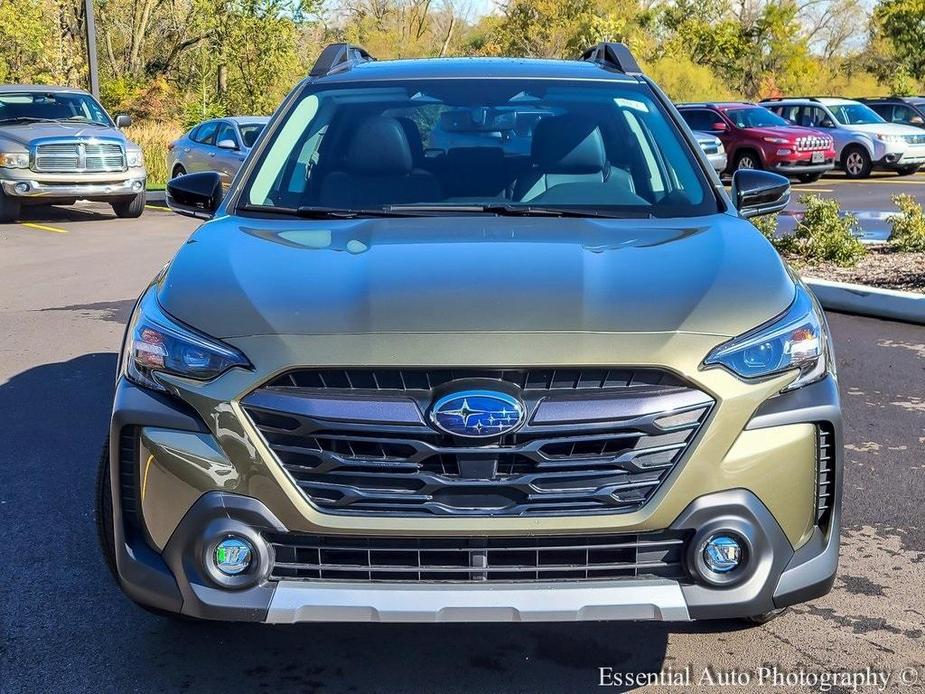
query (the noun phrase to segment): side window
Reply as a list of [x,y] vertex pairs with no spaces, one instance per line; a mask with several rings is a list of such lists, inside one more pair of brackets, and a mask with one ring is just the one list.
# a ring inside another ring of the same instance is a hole
[[896,123],[908,124],[916,114],[910,107],[903,105],[895,105],[893,107],[892,114],[876,111],[884,118],[889,121]]
[[817,127],[822,127],[825,123],[831,128],[834,123],[834,119],[823,109],[819,107],[813,107],[813,119],[815,122]]
[[888,121],[892,120],[893,114],[893,106],[889,104],[868,104],[871,109],[883,118]]
[[772,112],[789,121],[795,123],[799,123],[799,115],[800,107],[790,105],[792,106],[778,106],[771,108]]
[[218,124],[215,122],[208,122],[198,127],[194,141],[205,144],[214,144],[215,140],[215,136]]
[[712,130],[712,125],[716,122],[722,120],[719,116],[711,111],[704,109],[691,109],[682,111],[682,116],[692,130],[703,131],[708,131]]
[[240,147],[234,126],[230,123],[226,122],[222,122],[219,126],[215,140],[216,144],[225,140],[228,140],[234,143],[236,147]]

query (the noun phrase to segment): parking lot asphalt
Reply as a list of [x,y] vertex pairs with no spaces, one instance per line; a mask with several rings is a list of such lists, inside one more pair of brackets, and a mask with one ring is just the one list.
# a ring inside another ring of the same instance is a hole
[[[890,676],[887,690],[910,691],[913,676],[925,687],[925,334],[925,328],[831,313],[846,421],[845,525],[839,574],[833,592],[762,627],[746,628],[735,622],[671,625],[639,623],[440,625],[303,625],[286,627],[179,623],[149,615],[122,597],[98,554],[92,508],[95,465],[107,425],[117,351],[127,315],[138,293],[194,228],[195,222],[152,208],[138,221],[117,221],[105,207],[88,206],[29,215],[25,224],[0,225],[0,524],[4,545],[0,557],[0,627],[0,692],[302,691],[307,692],[553,692],[598,690],[601,666],[633,673],[690,672],[690,692],[708,669],[714,682],[731,672],[748,674],[750,681],[732,691],[758,691],[759,667],[777,667],[778,674],[881,671]],[[777,691],[820,691],[781,679]]]

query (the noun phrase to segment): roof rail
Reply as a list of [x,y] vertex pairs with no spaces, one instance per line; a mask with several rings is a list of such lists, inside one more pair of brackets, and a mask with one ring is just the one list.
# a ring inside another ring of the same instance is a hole
[[779,97],[767,97],[762,99],[757,103],[763,103],[776,102],[790,100],[802,100],[818,102],[820,98],[837,98],[835,97],[800,96],[781,96]]
[[583,61],[598,63],[605,67],[617,70],[626,74],[642,74],[642,70],[626,44],[613,42],[601,42],[583,52],[579,59]]
[[355,65],[376,60],[364,48],[346,43],[335,43],[327,46],[322,52],[308,74],[312,77],[317,77],[349,69]]

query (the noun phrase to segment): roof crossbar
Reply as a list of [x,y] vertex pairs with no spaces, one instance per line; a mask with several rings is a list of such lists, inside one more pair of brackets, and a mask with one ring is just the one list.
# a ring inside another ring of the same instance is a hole
[[335,43],[327,46],[322,52],[308,74],[312,77],[318,77],[349,69],[356,65],[375,60],[364,48],[346,43]]
[[626,44],[614,42],[601,42],[581,53],[580,60],[597,63],[605,67],[629,74],[642,74],[642,70]]

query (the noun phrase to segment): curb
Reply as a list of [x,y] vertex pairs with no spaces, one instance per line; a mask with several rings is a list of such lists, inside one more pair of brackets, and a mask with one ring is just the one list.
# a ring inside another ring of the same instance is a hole
[[165,204],[165,196],[166,194],[164,190],[148,190],[146,193],[146,201],[149,203],[161,204]]
[[812,290],[824,308],[836,311],[916,324],[925,325],[925,294],[921,294],[811,278],[802,278]]

